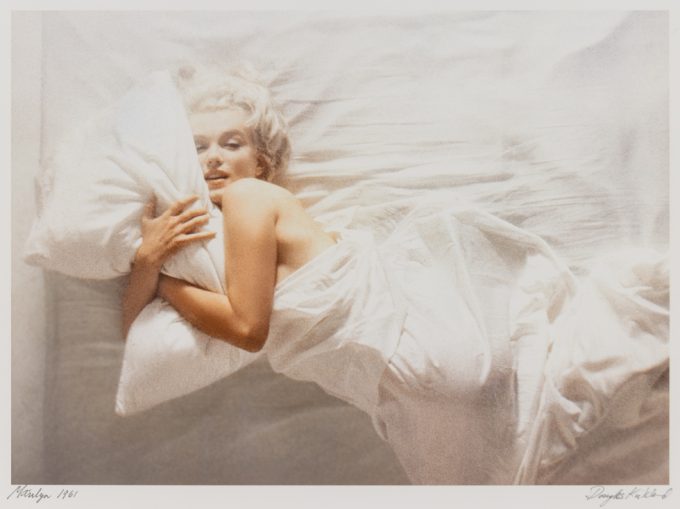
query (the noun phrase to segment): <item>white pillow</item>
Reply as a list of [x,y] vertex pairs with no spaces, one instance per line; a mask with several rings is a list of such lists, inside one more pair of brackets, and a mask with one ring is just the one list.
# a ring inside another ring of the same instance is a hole
[[123,416],[131,415],[172,399],[185,395],[209,385],[234,372],[256,359],[260,354],[239,349],[223,341],[211,338],[193,327],[185,320],[164,300],[157,298],[145,307],[133,324],[128,334],[125,348],[123,364],[116,397],[116,414]]
[[[62,143],[42,182],[42,205],[27,242],[25,260],[29,263],[77,277],[100,279],[112,278],[128,273],[136,250],[141,242],[140,221],[144,206],[155,193],[160,212],[179,199],[195,193],[200,197],[193,206],[208,208],[212,217],[206,228],[217,233],[216,238],[184,248],[165,264],[163,271],[213,291],[224,292],[224,260],[221,212],[210,201],[207,186],[203,178],[183,105],[169,73],[157,72],[148,77],[115,104]],[[246,352],[220,340],[214,340],[191,326],[167,303],[157,299],[146,307],[132,325],[128,335],[116,403],[117,414],[128,415],[201,388],[239,369],[261,355]]]
[[196,206],[210,206],[208,191],[203,181],[182,103],[168,73],[159,72],[151,75],[111,107],[83,126],[60,144],[41,181],[43,203],[28,239],[25,258],[27,262],[77,277],[100,279],[113,278],[127,273],[140,239],[140,219],[143,207],[153,193],[157,195],[161,211],[171,202],[191,192],[201,197]]

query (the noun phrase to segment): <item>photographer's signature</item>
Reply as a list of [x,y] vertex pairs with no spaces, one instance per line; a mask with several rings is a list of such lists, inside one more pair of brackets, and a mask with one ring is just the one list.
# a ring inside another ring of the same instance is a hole
[[66,500],[76,498],[78,494],[77,490],[63,488],[48,490],[41,487],[36,488],[25,485],[17,485],[6,498],[7,500],[14,499],[26,499],[34,501],[36,504],[46,500],[54,499],[55,500]]
[[614,500],[642,500],[657,499],[664,500],[670,496],[672,492],[672,488],[641,487],[619,488],[606,488],[603,486],[592,486],[589,493],[585,496],[586,500],[598,502],[600,507],[604,507],[610,502]]

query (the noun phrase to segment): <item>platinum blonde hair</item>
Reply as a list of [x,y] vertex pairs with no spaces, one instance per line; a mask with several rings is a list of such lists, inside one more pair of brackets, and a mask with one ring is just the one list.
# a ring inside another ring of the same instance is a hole
[[246,65],[220,72],[217,68],[197,68],[193,66],[182,67],[177,74],[176,83],[189,113],[202,113],[240,107],[248,116],[245,124],[250,130],[257,153],[257,161],[265,180],[271,181],[282,175],[287,169],[291,153],[287,124],[274,102],[268,89],[260,80],[252,68]]

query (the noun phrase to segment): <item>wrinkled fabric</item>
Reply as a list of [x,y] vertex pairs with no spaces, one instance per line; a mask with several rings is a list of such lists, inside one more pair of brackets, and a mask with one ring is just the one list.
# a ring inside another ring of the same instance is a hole
[[[667,257],[643,250],[630,250],[604,258],[594,265],[589,276],[581,282],[567,309],[554,320],[549,331],[552,336],[551,351],[545,363],[543,384],[538,399],[538,407],[528,439],[528,448],[517,476],[517,482],[568,482],[568,478],[587,479],[583,473],[569,472],[564,463],[578,459],[581,444],[589,450],[588,457],[600,456],[593,463],[593,470],[619,482],[642,482],[634,474],[637,468],[641,475],[658,470],[658,465],[649,463],[649,458],[658,453],[659,444],[668,445],[669,294]],[[668,483],[667,478],[644,478],[644,482]],[[603,456],[602,445],[612,443],[611,450]],[[648,437],[650,430],[656,430],[656,437]],[[628,440],[620,440],[629,430]]]
[[267,356],[273,369],[295,379],[315,381],[329,393],[353,404],[371,414],[377,402],[377,387],[386,363],[396,348],[405,314],[404,306],[398,294],[393,290],[388,266],[382,260],[382,255],[370,233],[348,231],[343,233],[343,239],[287,278],[276,289],[269,336],[265,345]]
[[[668,366],[666,277],[663,262],[650,253],[639,254],[636,265],[625,259],[595,267],[591,276],[579,282],[539,238],[481,211],[415,207],[378,243],[372,235],[348,231],[340,243],[326,251],[278,287],[266,353],[274,369],[294,378],[317,382],[322,388],[369,413],[380,436],[389,442],[412,482],[428,484],[492,484],[560,482],[556,466],[579,454],[579,443],[594,433],[602,434],[601,423],[615,411],[614,424],[619,427],[642,423],[660,412],[645,405],[652,384]],[[613,447],[609,455],[614,459],[622,449]]]

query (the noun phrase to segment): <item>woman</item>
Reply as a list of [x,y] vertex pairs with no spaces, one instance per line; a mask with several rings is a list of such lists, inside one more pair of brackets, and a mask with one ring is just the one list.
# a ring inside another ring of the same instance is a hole
[[[612,426],[601,425],[613,396],[628,398],[628,409],[653,395],[664,400],[663,378],[667,368],[667,309],[650,305],[642,293],[609,285],[601,294],[590,292],[576,300],[582,308],[569,306],[577,289],[575,280],[542,240],[485,213],[446,206],[397,206],[387,209],[394,227],[386,238],[377,240],[370,231],[346,230],[336,237],[310,218],[292,194],[270,182],[286,165],[290,150],[283,121],[262,86],[238,75],[225,78],[220,86],[192,86],[187,94],[196,147],[212,201],[223,209],[227,295],[216,294],[158,273],[165,260],[183,246],[212,236],[198,229],[208,221],[207,210],[189,210],[193,197],[178,202],[155,218],[153,201],[147,206],[142,225],[143,241],[137,253],[123,305],[125,331],[144,306],[158,293],[200,330],[251,352],[264,349],[273,369],[293,378],[315,382],[328,392],[368,412],[379,435],[389,442],[413,483],[482,484],[569,482],[578,472],[579,444],[584,436],[594,444],[609,437]],[[593,339],[577,326],[593,319],[578,310],[616,303],[616,298],[625,301],[620,316],[601,314],[616,324],[599,324],[597,330],[618,330],[619,323],[642,323],[647,331],[645,364],[632,367],[629,376],[616,368],[637,355],[641,341],[636,332]],[[663,416],[663,408],[647,407],[641,422]],[[648,280],[664,281],[657,266],[647,266]],[[638,373],[644,373],[646,391],[640,390]]]
[[212,336],[223,339],[247,351],[259,351],[267,338],[275,285],[335,242],[335,238],[326,232],[306,214],[300,203],[287,190],[270,183],[276,173],[284,170],[289,154],[289,147],[283,119],[268,101],[268,95],[263,87],[238,76],[233,76],[225,83],[233,87],[229,94],[241,93],[240,99],[229,97],[230,105],[216,109],[213,102],[202,99],[194,100],[190,122],[199,159],[213,202],[222,209],[224,218],[227,296],[211,293],[159,273],[163,263],[181,247],[213,237],[214,233],[197,231],[210,220],[206,209],[188,209],[197,197],[189,197],[176,203],[160,216],[154,218],[155,202],[148,203],[142,222],[142,244],[136,254],[130,279],[123,301],[124,334],[140,311],[157,294],[167,300],[195,326]]

